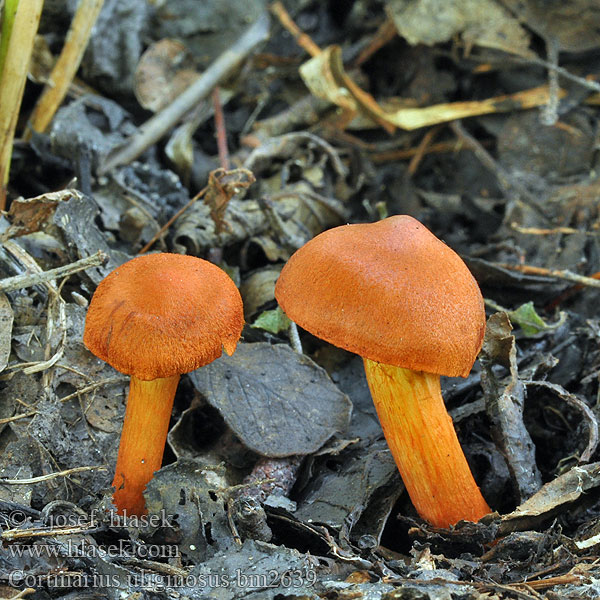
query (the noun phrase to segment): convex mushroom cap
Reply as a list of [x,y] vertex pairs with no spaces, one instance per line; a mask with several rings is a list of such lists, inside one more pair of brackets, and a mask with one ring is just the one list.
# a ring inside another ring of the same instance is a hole
[[230,356],[234,351],[243,327],[243,309],[240,294],[232,280],[217,266],[196,257],[165,253],[136,257],[111,272],[99,285],[88,308],[83,342],[94,354],[121,372],[145,380],[152,380],[189,372],[209,363],[221,356],[223,347]]
[[481,347],[485,328],[485,313],[483,299],[477,283],[460,257],[411,216],[399,215],[375,223],[346,225],[331,229],[315,237],[296,252],[284,267],[276,284],[275,295],[284,312],[301,327],[318,337],[370,360],[418,371],[450,376],[467,376]]

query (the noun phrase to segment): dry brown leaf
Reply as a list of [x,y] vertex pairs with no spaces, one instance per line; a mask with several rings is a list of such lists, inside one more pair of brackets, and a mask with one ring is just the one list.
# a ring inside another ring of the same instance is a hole
[[593,0],[566,0],[549,2],[545,0],[500,0],[504,5],[515,14],[518,18],[546,40],[553,40],[561,50],[576,52],[596,49],[600,44],[600,12],[598,2]]
[[231,170],[226,170],[221,168],[210,172],[207,188],[204,198],[204,202],[210,209],[210,215],[214,222],[217,233],[220,233],[228,228],[228,224],[224,218],[226,208],[231,198],[241,190],[246,189],[256,181],[252,172],[243,168]]
[[60,202],[68,201],[72,194],[71,190],[63,190],[56,192],[51,192],[32,198],[18,198],[12,201],[8,214],[11,225],[4,234],[0,236],[0,240],[8,239],[36,232],[43,228],[50,220]]
[[134,91],[137,99],[141,106],[151,111],[156,112],[169,104],[200,76],[194,68],[193,58],[187,49],[181,42],[171,39],[162,39],[149,47],[141,57],[135,70]]
[[530,38],[528,34],[508,11],[494,0],[421,0],[417,2],[413,0],[388,0],[387,5],[388,13],[392,18],[400,35],[413,45],[421,43],[429,45],[448,41],[460,34],[468,49],[474,45],[497,49],[530,58],[533,54],[529,48]]

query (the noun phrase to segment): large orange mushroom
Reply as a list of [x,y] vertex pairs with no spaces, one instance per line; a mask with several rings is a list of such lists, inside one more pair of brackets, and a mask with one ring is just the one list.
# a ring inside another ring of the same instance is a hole
[[97,356],[121,372],[131,376],[129,392],[113,484],[116,490],[112,500],[120,513],[139,516],[146,512],[143,491],[161,465],[173,402],[180,375],[210,363],[221,355],[223,347],[229,356],[234,352],[244,324],[241,297],[235,285],[225,272],[207,261],[190,256],[162,253],[134,258],[111,272],[98,286],[91,300],[85,323],[84,344]]
[[363,357],[368,383],[383,431],[413,504],[420,515],[434,526],[447,527],[461,520],[477,521],[490,511],[472,475],[441,396],[440,375],[467,377],[481,347],[485,328],[484,304],[478,285],[460,257],[413,217],[402,215],[390,217],[376,223],[339,226],[318,235],[297,251],[284,267],[276,284],[275,295],[282,308],[291,319],[316,336]]

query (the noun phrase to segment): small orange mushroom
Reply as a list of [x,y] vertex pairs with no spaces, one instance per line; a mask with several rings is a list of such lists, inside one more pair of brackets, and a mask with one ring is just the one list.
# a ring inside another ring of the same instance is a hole
[[207,364],[221,356],[223,347],[229,356],[234,352],[244,324],[242,301],[236,286],[224,271],[209,262],[195,257],[164,253],[143,256],[132,259],[111,272],[98,286],[91,300],[85,323],[84,342],[90,351],[119,371],[131,376],[130,387],[113,485],[116,489],[112,500],[121,514],[140,516],[146,512],[143,491],[161,465],[175,392],[181,375]]
[[474,480],[441,396],[439,376],[467,376],[481,347],[485,328],[484,304],[478,285],[461,258],[414,218],[400,214],[375,223],[340,226],[318,235],[297,251],[284,267],[275,287],[275,295],[282,308],[291,319],[315,336],[363,357],[367,379],[383,431],[413,504],[420,515],[434,526],[447,527],[461,520],[476,521],[491,511]]

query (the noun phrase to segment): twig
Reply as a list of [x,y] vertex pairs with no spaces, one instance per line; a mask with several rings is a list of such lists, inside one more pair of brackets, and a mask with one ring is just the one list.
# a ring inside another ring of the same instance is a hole
[[20,529],[10,529],[0,532],[0,540],[7,541],[40,537],[53,537],[61,535],[67,535],[69,536],[98,531],[98,527],[94,524],[88,525],[77,525],[61,527],[51,527]]
[[225,124],[223,109],[220,99],[220,93],[219,86],[215,86],[213,93],[214,116],[217,142],[220,167],[226,170],[229,170],[229,157],[227,141],[227,134]]
[[542,207],[538,203],[537,199],[522,185],[512,181],[509,175],[502,166],[498,164],[479,142],[464,129],[459,121],[452,121],[450,126],[457,136],[463,143],[471,149],[482,165],[490,170],[496,177],[501,187],[507,192],[515,192],[525,200],[542,215],[545,217],[545,213]]
[[[46,345],[44,351],[45,360],[24,368],[23,372],[28,375],[46,370],[42,378],[42,389],[49,389],[51,381],[48,370],[59,361],[64,352],[67,333],[65,304],[55,283],[54,279],[41,279],[48,292],[48,302],[46,322]],[[11,240],[3,242],[4,248],[11,254],[33,275],[43,275],[44,273],[39,265],[27,251]],[[51,341],[55,335],[55,330],[60,342],[54,354]],[[21,368],[21,364],[10,368]]]
[[101,465],[96,466],[85,466],[77,467],[32,478],[22,479],[8,479],[0,478],[0,484],[18,485],[33,484],[50,480],[60,477],[66,477],[76,473],[95,470],[106,471],[108,467]]
[[198,200],[206,193],[208,187],[206,187],[201,190],[183,207],[178,211],[161,227],[138,253],[140,255],[148,251],[152,246],[165,232],[174,222]]
[[[374,153],[370,155],[371,160],[376,164],[380,164],[386,162],[391,162],[399,160],[405,160],[414,156],[420,151],[420,147],[414,147],[405,149],[389,150]],[[454,140],[450,141],[444,141],[429,145],[424,151],[424,154],[438,153],[455,152],[462,151],[468,149],[460,140]],[[491,140],[485,140],[479,143],[484,147],[492,145]]]
[[0,419],[0,425],[1,425],[18,420],[32,416],[36,415],[38,411],[31,411],[33,412],[24,413],[5,418]]
[[300,30],[280,1],[275,1],[270,7],[271,12],[277,17],[283,27],[292,34],[297,44],[305,50],[309,54],[314,57],[320,54],[321,50],[317,44],[315,44],[309,36]]
[[387,17],[385,21],[380,25],[368,44],[359,54],[353,62],[354,67],[359,67],[369,59],[375,53],[398,35],[398,31],[394,23],[390,17]]
[[52,70],[43,92],[37,102],[31,117],[30,129],[26,130],[23,137],[27,140],[31,139],[32,131],[43,132],[47,127],[64,98],[82,60],[93,27],[105,0],[81,0],[74,16],[61,53]]
[[[549,99],[547,104],[541,112],[541,120],[544,125],[551,126],[555,125],[558,119],[559,94],[560,88],[557,70],[552,68],[548,70],[548,83]],[[559,57],[559,46],[558,41],[549,35],[545,40],[548,58],[548,62],[554,66],[558,65]]]
[[513,586],[524,585],[535,590],[542,590],[559,585],[580,584],[586,582],[587,578],[583,575],[571,573],[567,573],[567,574],[551,577],[545,579],[529,580],[522,582],[516,582],[507,585]]
[[116,167],[128,163],[136,158],[148,148],[162,138],[182,117],[196,106],[198,102],[206,98],[211,92],[234,68],[238,66],[257,45],[268,37],[269,29],[269,17],[265,11],[256,21],[233,45],[219,56],[203,73],[200,77],[183,92],[170,104],[141,126],[136,133],[127,140],[124,145],[109,155],[98,170],[98,174],[103,174]]
[[21,289],[48,282],[61,277],[68,276],[88,268],[99,266],[105,263],[108,257],[104,252],[99,251],[95,254],[66,265],[38,273],[28,273],[7,278],[0,282],[0,291],[11,291]]
[[410,176],[414,176],[423,157],[426,151],[431,145],[432,142],[439,133],[443,127],[443,123],[435,126],[426,132],[418,146],[415,153],[408,166],[408,173]]
[[578,283],[582,285],[596,288],[600,288],[600,280],[592,277],[579,275],[567,270],[555,270],[528,265],[521,265],[502,263],[493,263],[495,266],[506,269],[519,271],[526,274],[533,275],[538,275],[557,278]]
[[230,528],[234,542],[239,546],[242,546],[242,540],[235,522],[233,515],[234,497],[228,497],[226,504],[226,511],[228,524]]
[[58,400],[61,402],[65,402],[70,400],[80,395],[101,387],[115,383],[128,381],[126,377],[114,377],[101,381],[93,383],[78,389],[74,392],[63,397]]
[[302,354],[303,350],[296,323],[290,320],[290,323],[288,331],[289,335],[289,339],[292,347],[297,353]]
[[[577,284],[567,289],[545,305],[544,310],[552,310],[570,298],[575,294],[585,288],[585,286],[581,284]],[[588,276],[590,278],[600,280],[600,272],[596,272]]]
[[565,79],[572,81],[589,90],[597,92],[600,92],[600,83],[574,74],[555,63],[543,59],[539,57],[530,56],[526,58],[518,55],[513,57],[513,60],[520,63],[531,64],[536,64],[544,67],[551,71],[555,71],[559,75]]
[[580,234],[594,236],[598,235],[598,233],[593,231],[583,231],[579,229],[568,227],[541,228],[533,227],[523,227],[514,222],[511,224],[511,228],[517,232],[529,235],[542,235],[565,234]]

